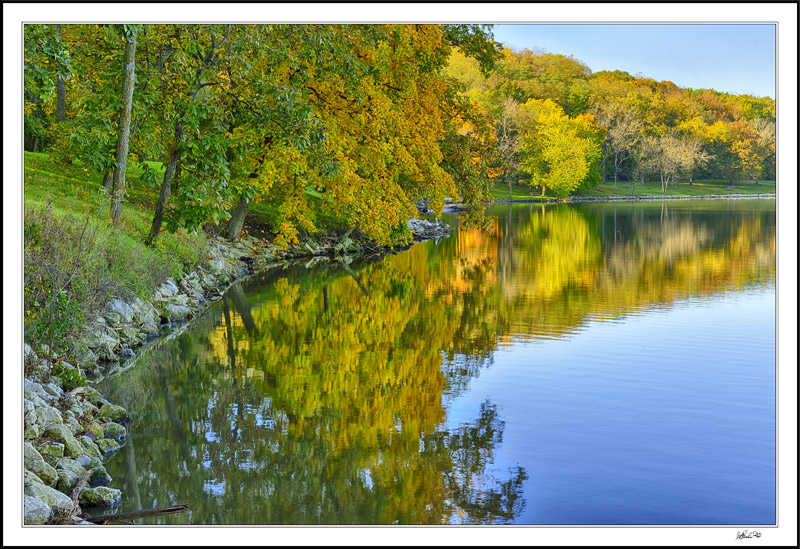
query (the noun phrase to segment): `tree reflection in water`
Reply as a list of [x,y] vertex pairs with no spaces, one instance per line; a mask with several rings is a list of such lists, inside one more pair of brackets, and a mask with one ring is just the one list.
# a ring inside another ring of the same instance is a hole
[[686,206],[527,206],[497,209],[492,231],[462,230],[440,242],[427,242],[377,263],[307,270],[297,266],[257,276],[235,287],[193,329],[151,351],[133,370],[107,381],[105,390],[133,413],[131,454],[109,463],[109,471],[127,496],[127,508],[189,503],[192,511],[159,519],[171,523],[208,524],[380,524],[511,523],[524,507],[523,488],[528,473],[520,466],[504,473],[493,469],[494,456],[502,441],[504,426],[493,403],[484,401],[475,419],[448,429],[448,407],[492,361],[497,347],[518,339],[564,337],[590,318],[624,315],[638,307],[669,304],[678,298],[752,284],[775,275],[774,203],[763,211],[692,210]]

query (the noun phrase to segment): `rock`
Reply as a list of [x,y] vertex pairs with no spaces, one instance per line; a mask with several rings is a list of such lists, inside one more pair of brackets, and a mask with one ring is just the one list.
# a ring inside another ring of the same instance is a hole
[[103,465],[96,464],[90,467],[93,471],[93,473],[89,480],[88,484],[93,487],[98,486],[106,486],[110,484],[112,480],[112,478],[108,473],[106,469]]
[[82,453],[85,454],[91,458],[99,458],[103,455],[96,444],[87,436],[82,436],[80,440],[82,448]]
[[190,311],[187,305],[178,305],[170,303],[160,303],[158,308],[161,319],[166,322],[171,322],[185,318]]
[[[59,460],[56,466],[57,470],[71,471],[79,476],[85,472],[86,468],[81,463],[79,459],[64,458]],[[87,464],[90,462],[87,458]]]
[[113,421],[117,421],[128,417],[125,409],[120,406],[115,405],[111,404],[104,404],[99,410],[96,415],[99,417],[105,417],[109,418]]
[[35,449],[31,443],[26,441],[24,445],[24,467],[35,474],[45,485],[52,486],[57,482],[58,478],[57,472],[53,467],[46,463],[41,454]]
[[116,298],[109,301],[107,304],[103,315],[106,319],[108,323],[115,325],[132,322],[134,314],[132,306],[118,298]]
[[29,525],[38,525],[45,524],[50,518],[53,510],[39,498],[35,496],[25,495],[24,498],[24,524]]
[[99,422],[96,421],[88,426],[88,430],[92,433],[95,441],[99,441],[105,438],[104,430],[102,426]]
[[56,487],[59,491],[65,494],[70,495],[80,479],[82,474],[77,474],[69,470],[58,470],[58,479]]
[[74,460],[80,465],[85,468],[89,467],[92,461],[87,455],[83,454],[81,454]]
[[37,446],[36,448],[42,456],[59,457],[64,457],[64,449],[65,447],[63,443],[49,441],[45,441]]
[[96,443],[101,452],[105,455],[118,451],[120,448],[120,444],[116,440],[110,439],[103,439],[96,442]]
[[79,497],[79,504],[89,507],[96,506],[112,506],[119,502],[121,495],[121,490],[110,488],[103,486],[99,486],[97,487],[87,488],[82,491]]
[[158,334],[159,314],[155,307],[150,303],[143,300],[137,297],[132,301],[133,315],[133,323],[141,328],[147,335]]
[[178,294],[179,290],[173,279],[169,278],[156,290],[156,299],[161,300],[167,297],[173,296]]
[[53,396],[46,392],[42,385],[26,378],[24,380],[24,397],[27,399],[31,399],[31,395],[35,395],[41,399],[45,402],[53,400]]
[[67,514],[71,513],[73,507],[73,503],[70,497],[54,488],[36,482],[32,482],[25,486],[25,494],[30,496],[39,498],[44,503],[50,507],[55,512],[62,514]]
[[32,482],[37,482],[43,484],[45,483],[34,473],[24,468],[24,485],[26,486]]
[[113,422],[103,424],[103,430],[106,438],[114,440],[120,443],[125,439],[127,435],[127,431],[125,427],[117,423]]
[[48,394],[57,399],[61,397],[64,392],[62,388],[52,383],[47,384],[42,386],[43,388]]
[[129,359],[135,357],[135,354],[132,349],[128,348],[124,348],[119,351],[119,356],[124,359]]
[[72,435],[76,435],[82,432],[83,428],[81,424],[77,421],[74,414],[71,410],[67,410],[64,414],[64,423],[69,429]]
[[76,457],[83,453],[84,453],[80,443],[76,439],[70,426],[62,424],[51,424],[44,430],[43,435],[63,443],[64,447],[64,455],[68,457]]
[[82,339],[83,343],[96,354],[98,360],[115,361],[117,358],[114,351],[119,344],[119,339],[114,331],[102,326],[96,324],[84,332]]
[[89,368],[97,364],[98,359],[97,355],[85,344],[80,342],[74,345],[73,352],[74,357],[77,364],[84,368]]
[[39,437],[40,430],[37,420],[37,411],[33,402],[29,399],[24,399],[23,404],[24,430],[24,439],[33,439]]

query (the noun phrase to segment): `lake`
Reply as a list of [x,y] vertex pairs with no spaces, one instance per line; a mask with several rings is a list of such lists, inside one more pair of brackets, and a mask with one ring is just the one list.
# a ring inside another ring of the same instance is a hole
[[105,466],[123,492],[121,511],[189,503],[189,512],[140,521],[146,524],[411,524],[631,525],[767,525],[776,523],[775,292],[776,254],[775,199],[576,204],[519,204],[490,207],[488,229],[460,226],[458,214],[446,214],[455,231],[442,240],[423,242],[378,261],[309,262],[259,272],[234,285],[206,314],[141,357],[130,370],[104,380],[100,390],[131,413],[128,442]]

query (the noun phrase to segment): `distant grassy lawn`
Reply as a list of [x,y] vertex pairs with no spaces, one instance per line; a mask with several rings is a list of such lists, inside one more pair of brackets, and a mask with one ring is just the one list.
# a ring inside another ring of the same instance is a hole
[[[674,187],[669,187],[664,195],[671,196],[686,196],[740,194],[764,194],[775,193],[776,187],[775,181],[760,181],[757,186],[754,181],[740,182],[735,182],[733,190],[727,189],[727,182],[723,180],[696,180],[691,185],[686,181],[677,181]],[[631,182],[618,182],[615,192],[613,180],[596,188],[585,189],[574,196],[600,197],[605,196],[614,197],[631,196],[633,189]],[[514,184],[512,199],[516,200],[536,198],[557,198],[550,190],[543,196],[538,188]],[[662,195],[661,183],[656,181],[642,183],[636,183],[635,196],[658,196]],[[509,189],[507,184],[497,184],[489,190],[495,200],[509,198]]]
[[[762,194],[775,193],[776,187],[775,181],[760,181],[758,185],[751,181],[744,182],[736,181],[732,190],[727,188],[727,181],[721,180],[695,180],[691,185],[686,181],[676,181],[674,187],[669,187],[664,195],[671,196],[721,195],[734,194]],[[601,185],[597,188],[592,188],[584,190],[578,195],[583,196],[622,196],[631,195],[633,187],[631,182],[618,182],[615,193],[613,181]],[[661,182],[656,181],[642,183],[636,183],[635,194],[639,196],[662,196]]]

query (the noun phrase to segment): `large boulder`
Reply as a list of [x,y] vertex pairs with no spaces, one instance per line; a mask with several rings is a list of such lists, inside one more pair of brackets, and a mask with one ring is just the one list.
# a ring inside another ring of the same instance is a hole
[[34,395],[46,402],[53,400],[53,396],[47,392],[41,384],[26,378],[24,381],[24,397],[28,399],[32,399],[33,394]]
[[24,498],[24,524],[29,525],[38,525],[45,524],[50,518],[53,510],[39,498],[35,496],[25,495]]
[[63,444],[63,456],[74,458],[84,453],[82,446],[76,439],[70,426],[62,424],[51,424],[44,430],[43,435],[53,439]]
[[120,448],[120,444],[116,440],[110,439],[106,439],[98,440],[96,443],[101,452],[105,455],[118,451]]
[[182,319],[189,315],[190,311],[189,307],[186,305],[181,305],[170,303],[159,303],[158,308],[160,316],[165,322],[171,322]]
[[84,454],[91,458],[101,458],[103,454],[101,452],[98,447],[95,443],[90,437],[86,436],[82,436],[80,440],[82,448],[82,454]]

